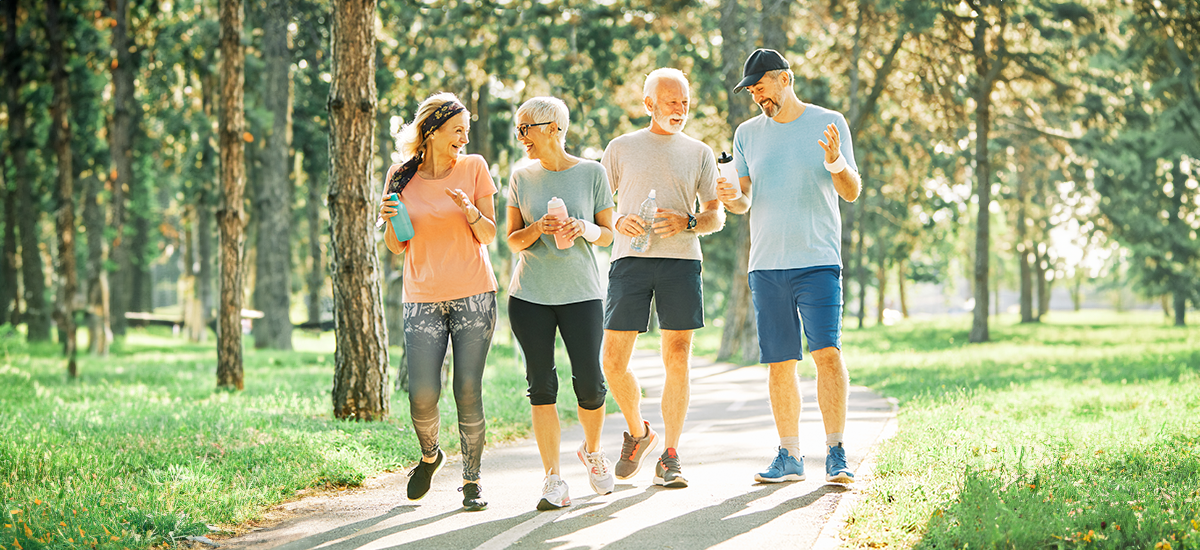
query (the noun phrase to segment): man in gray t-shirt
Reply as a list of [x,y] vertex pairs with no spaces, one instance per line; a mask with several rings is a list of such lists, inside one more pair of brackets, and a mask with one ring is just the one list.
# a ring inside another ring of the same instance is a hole
[[[701,286],[701,252],[698,236],[722,229],[725,215],[716,194],[717,163],[710,147],[682,133],[689,111],[689,84],[682,71],[662,67],[648,74],[644,86],[644,105],[652,120],[649,127],[618,137],[609,144],[602,159],[616,198],[617,221],[604,321],[603,368],[612,393],[629,426],[614,474],[620,479],[632,478],[658,442],[658,436],[640,414],[641,387],[628,367],[638,333],[648,330],[650,302],[654,299],[661,329],[665,378],[661,407],[665,428],[666,448],[655,467],[654,483],[668,487],[687,487],[676,452],[689,402],[689,364],[693,330],[703,327],[703,298]],[[653,220],[643,220],[637,211],[653,189],[658,209]],[[652,223],[649,247],[638,253],[631,245],[633,239],[646,233],[646,223]]]

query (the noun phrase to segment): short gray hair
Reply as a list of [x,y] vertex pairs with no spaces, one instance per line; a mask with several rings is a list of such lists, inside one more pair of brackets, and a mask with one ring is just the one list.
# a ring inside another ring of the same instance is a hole
[[794,73],[789,69],[774,69],[776,70],[771,70],[764,73],[764,76],[768,76],[774,79],[778,79],[779,75],[786,73],[789,78],[789,85],[794,85],[795,80]]
[[565,144],[569,121],[569,109],[563,101],[555,97],[534,97],[524,102],[518,109],[516,115],[517,119],[526,114],[536,122],[555,122],[560,132],[559,142]]
[[678,69],[666,67],[656,69],[647,75],[644,85],[643,92],[643,98],[647,97],[651,98],[652,102],[656,101],[656,92],[662,79],[670,79],[678,81],[690,94],[690,85],[686,76],[683,72]]

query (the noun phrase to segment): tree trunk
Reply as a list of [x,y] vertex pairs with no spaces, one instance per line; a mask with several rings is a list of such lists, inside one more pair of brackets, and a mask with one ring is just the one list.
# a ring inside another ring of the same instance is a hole
[[254,324],[255,348],[292,350],[292,325],[290,317],[291,228],[293,192],[288,161],[291,129],[290,83],[289,68],[291,63],[287,40],[287,26],[290,20],[290,0],[272,0],[268,5],[263,39],[264,69],[264,105],[273,115],[272,129],[263,152],[263,177],[257,206],[258,218],[256,270],[254,298],[255,307],[265,315]]
[[745,361],[755,356],[748,352],[747,341],[754,330],[753,321],[754,316],[751,304],[748,282],[748,267],[750,236],[750,225],[748,216],[743,216],[737,222],[735,241],[737,245],[734,268],[732,275],[729,296],[727,300],[725,321],[717,360],[727,360],[736,356],[739,360]]
[[16,258],[17,252],[16,225],[16,195],[8,187],[8,182],[3,173],[0,169],[0,198],[3,202],[4,208],[4,231],[2,257],[0,257],[0,324],[9,323],[16,324],[19,306],[18,299],[18,272]]
[[[877,314],[876,321],[877,325],[882,325],[884,321],[885,300],[887,285],[887,278],[886,261],[884,257],[882,244],[877,244],[877,248],[879,253],[877,260],[879,262],[876,268],[876,276],[878,288],[877,305]],[[880,243],[884,242],[880,239]]]
[[1034,253],[1030,245],[1028,237],[1027,186],[1026,179],[1023,175],[1019,175],[1020,180],[1017,187],[1017,199],[1018,205],[1016,217],[1016,229],[1017,243],[1016,250],[1019,262],[1020,280],[1020,307],[1021,323],[1031,323],[1035,321],[1033,311],[1033,287],[1032,269],[1030,258]]
[[897,287],[899,296],[900,310],[903,318],[908,320],[909,314],[907,303],[906,275],[907,265],[907,259],[902,258],[897,261]]
[[1187,296],[1186,292],[1182,290],[1178,290],[1174,292],[1174,325],[1178,327],[1182,327],[1186,326],[1186,318]]
[[308,322],[319,326],[321,321],[321,292],[325,279],[323,253],[321,241],[322,220],[320,215],[323,202],[320,195],[322,186],[318,184],[319,177],[306,177],[308,196],[306,203],[308,226],[309,253],[311,260],[311,268],[308,275],[307,282],[308,295],[306,302],[307,306]]
[[[978,211],[976,225],[975,262],[974,269],[975,293],[975,303],[972,328],[968,337],[971,343],[989,342],[989,288],[991,169],[988,151],[988,139],[990,128],[991,91],[1002,64],[999,60],[991,58],[987,48],[987,31],[992,25],[987,19],[985,9],[977,12],[972,43],[977,75],[975,128],[976,132],[975,168],[977,180],[976,189]],[[999,4],[999,20],[1003,22],[1004,14],[1003,4]]]
[[9,128],[9,136],[16,194],[16,211],[25,214],[17,216],[17,227],[20,240],[21,268],[25,307],[21,320],[27,325],[27,338],[29,342],[46,341],[50,336],[50,312],[45,297],[46,285],[41,255],[38,246],[38,223],[41,210],[35,202],[34,183],[36,179],[27,169],[26,156],[30,138],[26,126],[25,103],[20,96],[22,84],[20,49],[17,38],[17,0],[8,0],[6,5],[7,19],[6,56]]
[[[130,268],[130,282],[127,286],[128,301],[126,311],[139,312],[151,312],[153,308],[153,290],[154,282],[150,267],[151,260],[147,255],[150,245],[151,220],[149,211],[130,211],[133,232],[128,253]],[[132,187],[130,195],[130,204],[143,206],[148,209],[152,203],[149,196],[150,192],[144,181],[136,181]]]
[[[201,170],[202,176],[198,184],[196,203],[197,265],[196,297],[199,303],[201,324],[206,328],[212,323],[215,306],[213,297],[215,256],[214,245],[214,220],[215,216],[214,177],[215,173],[214,164],[213,154],[211,124],[204,124],[200,134],[201,152]],[[215,75],[209,74],[201,77],[202,97],[202,108],[208,120],[214,118],[214,102],[217,86]],[[207,332],[202,332],[201,341],[206,338]]]
[[331,219],[333,288],[336,335],[335,376],[332,398],[335,418],[380,421],[388,416],[389,404],[387,331],[384,321],[380,283],[381,267],[377,256],[373,223],[378,210],[370,184],[371,180],[376,103],[374,46],[375,42],[376,2],[372,0],[334,0],[331,45],[333,75],[328,102],[330,130],[330,184],[328,202]]
[[102,357],[107,355],[112,338],[110,312],[110,293],[106,263],[107,244],[104,237],[105,223],[105,213],[99,198],[103,183],[93,175],[83,181],[83,221],[86,229],[87,247],[87,278],[88,340],[90,353]]
[[1036,283],[1037,297],[1037,306],[1035,321],[1040,322],[1042,316],[1048,313],[1050,305],[1052,281],[1048,280],[1047,276],[1048,270],[1048,254],[1042,251],[1039,245],[1034,268],[1034,275]]
[[244,230],[246,218],[243,208],[243,197],[245,184],[244,145],[244,48],[241,42],[243,19],[242,0],[220,0],[220,47],[221,55],[220,114],[219,131],[222,202],[217,218],[220,234],[221,276],[221,291],[220,310],[218,317],[218,387],[243,390],[243,377],[241,312],[243,304],[243,260]]
[[855,275],[859,292],[858,299],[857,323],[860,330],[865,326],[865,311],[867,304],[867,277],[865,264],[867,264],[865,238],[867,231],[873,229],[874,223],[868,224],[868,221],[876,219],[867,215],[867,202],[873,186],[867,184],[868,178],[868,170],[870,166],[869,158],[859,165],[863,190],[862,195],[856,203],[862,215],[858,221],[858,236],[855,255]]
[[110,261],[116,265],[117,275],[110,282],[110,320],[112,332],[123,336],[126,326],[125,313],[128,309],[131,288],[130,283],[132,268],[129,256],[130,247],[126,224],[127,218],[126,205],[128,192],[133,183],[132,164],[132,140],[134,128],[134,71],[129,34],[129,0],[113,0],[114,11],[112,15],[115,22],[111,32],[115,56],[111,69],[113,86],[112,99],[114,110],[109,135],[109,144],[113,174],[108,179],[111,185],[110,206],[110,223],[115,232],[115,237],[109,249]]
[[65,344],[64,352],[68,360],[68,376],[76,378],[76,352],[75,297],[77,290],[77,278],[75,246],[75,199],[72,162],[71,138],[72,134],[69,118],[70,98],[63,43],[63,31],[60,25],[60,0],[47,0],[46,5],[46,27],[50,53],[50,73],[53,85],[54,95],[52,106],[52,142],[57,158],[59,207],[56,230],[58,234],[58,264],[57,269],[59,284],[56,310],[59,333]]
[[[756,357],[757,337],[748,284],[748,264],[750,240],[749,213],[736,220],[731,220],[727,231],[732,230],[735,223],[737,233],[735,239],[736,251],[734,267],[729,279],[731,281],[726,302],[726,316],[718,356],[721,360],[738,356],[743,362]],[[723,79],[734,82],[740,80],[743,63],[749,45],[754,43],[754,37],[751,30],[745,23],[737,0],[722,0],[720,30],[723,39],[721,51]],[[731,145],[734,129],[749,116],[751,111],[748,99],[727,91],[726,123],[729,129],[729,137]],[[732,144],[728,152],[732,153]]]
[[[791,7],[795,0],[762,0],[760,13],[761,47],[773,49],[785,55],[789,44],[788,30],[791,22]],[[748,55],[744,50],[743,56]],[[739,78],[731,82],[736,82]]]

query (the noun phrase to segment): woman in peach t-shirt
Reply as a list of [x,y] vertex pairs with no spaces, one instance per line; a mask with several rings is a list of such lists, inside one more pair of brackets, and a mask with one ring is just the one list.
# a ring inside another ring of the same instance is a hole
[[496,231],[493,197],[497,190],[489,174],[486,162],[480,155],[459,156],[468,141],[470,114],[452,93],[438,93],[421,103],[412,123],[402,129],[400,153],[409,160],[388,170],[384,195],[398,193],[411,220],[415,234],[409,241],[398,242],[390,222],[397,212],[397,201],[385,201],[380,214],[388,223],[385,240],[392,253],[405,253],[403,296],[405,344],[408,364],[410,412],[424,457],[409,474],[408,499],[419,500],[428,492],[432,478],[446,458],[438,445],[439,421],[438,401],[441,391],[441,368],[449,341],[453,342],[453,390],[457,408],[463,460],[463,506],[470,511],[486,509],[479,484],[481,455],[484,443],[485,423],[481,395],[482,376],[496,321],[496,283],[486,246],[494,240]]

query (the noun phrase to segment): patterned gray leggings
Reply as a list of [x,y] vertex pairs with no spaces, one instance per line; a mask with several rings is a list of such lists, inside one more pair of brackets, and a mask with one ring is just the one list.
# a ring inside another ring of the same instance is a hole
[[480,461],[485,439],[485,420],[481,394],[482,376],[496,321],[495,292],[487,292],[460,299],[433,303],[403,303],[406,354],[408,363],[410,414],[423,453],[427,458],[437,454],[440,423],[438,403],[441,391],[441,369],[449,341],[453,341],[453,391],[457,410],[463,463],[463,479],[477,481],[480,476]]

